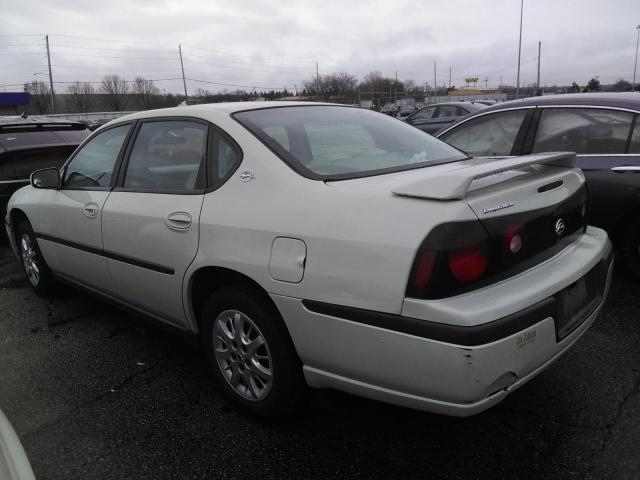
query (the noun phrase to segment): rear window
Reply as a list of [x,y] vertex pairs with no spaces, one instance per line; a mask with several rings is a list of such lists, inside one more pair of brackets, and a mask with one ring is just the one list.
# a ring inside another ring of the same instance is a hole
[[80,144],[91,132],[87,129],[80,129],[76,127],[72,127],[57,129],[44,129],[34,126],[32,131],[24,131],[27,127],[21,125],[18,131],[14,131],[10,128],[6,127],[0,130],[0,150],[11,150],[29,147],[39,147],[43,145]]
[[310,178],[325,179],[354,178],[460,160],[467,157],[458,150],[415,128],[393,118],[363,109],[333,106],[295,106],[237,112],[234,117],[298,172]]

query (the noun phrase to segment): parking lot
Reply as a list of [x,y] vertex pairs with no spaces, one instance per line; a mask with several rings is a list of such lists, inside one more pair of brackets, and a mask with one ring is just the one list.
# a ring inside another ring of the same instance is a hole
[[332,392],[312,392],[304,413],[284,424],[266,425],[247,419],[228,407],[211,383],[195,349],[168,334],[83,293],[64,287],[51,299],[39,298],[31,291],[6,243],[0,243],[0,406],[12,421],[39,479],[78,478],[418,478],[638,478],[640,474],[640,338],[638,285],[618,270],[607,305],[589,332],[557,363],[495,408],[469,419],[447,418],[404,409]]

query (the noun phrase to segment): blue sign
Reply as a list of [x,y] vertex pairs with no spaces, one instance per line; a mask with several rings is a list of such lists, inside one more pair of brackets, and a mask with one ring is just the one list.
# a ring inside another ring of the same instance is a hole
[[12,106],[25,105],[29,104],[29,94],[25,92],[0,92],[0,106]]

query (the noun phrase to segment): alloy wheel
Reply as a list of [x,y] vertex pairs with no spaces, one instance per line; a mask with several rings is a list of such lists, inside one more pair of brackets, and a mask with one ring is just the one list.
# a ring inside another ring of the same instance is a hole
[[273,385],[273,364],[271,355],[265,338],[256,324],[245,314],[237,310],[225,310],[218,315],[214,324],[213,333],[213,346],[218,367],[230,386],[243,398],[252,401],[260,401],[267,397]]
[[26,274],[30,282],[34,287],[39,285],[40,280],[40,270],[38,264],[37,255],[32,242],[31,237],[27,234],[23,234],[20,241],[21,254]]

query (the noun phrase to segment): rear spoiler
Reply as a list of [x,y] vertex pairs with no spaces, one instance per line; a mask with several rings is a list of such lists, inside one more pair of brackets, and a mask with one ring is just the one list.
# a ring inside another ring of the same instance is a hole
[[575,168],[576,162],[576,154],[571,152],[550,152],[514,157],[507,157],[503,159],[483,159],[479,158],[461,162],[461,168],[438,175],[425,176],[421,179],[399,184],[392,188],[393,194],[400,196],[414,197],[439,200],[445,200],[464,199],[473,181],[482,178],[510,170],[514,170],[533,165],[547,165],[566,168]]

